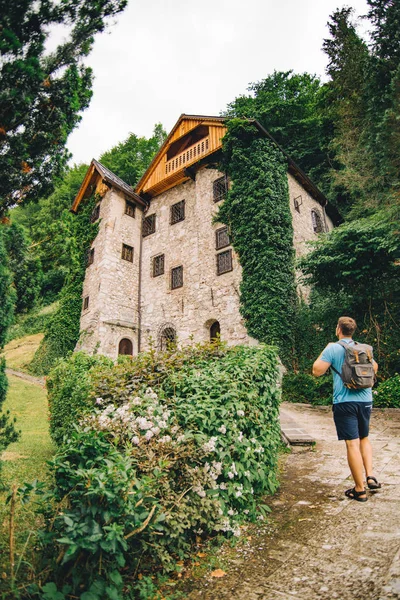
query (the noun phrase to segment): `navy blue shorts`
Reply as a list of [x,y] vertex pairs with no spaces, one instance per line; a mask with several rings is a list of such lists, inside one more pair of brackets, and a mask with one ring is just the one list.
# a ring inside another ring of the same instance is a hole
[[338,438],[338,440],[350,440],[367,437],[369,433],[369,425],[372,408],[372,402],[341,402],[332,405],[334,422],[335,422]]

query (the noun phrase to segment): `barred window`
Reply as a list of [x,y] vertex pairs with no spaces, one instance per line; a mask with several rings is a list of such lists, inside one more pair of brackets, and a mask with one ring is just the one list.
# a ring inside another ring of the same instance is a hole
[[84,310],[88,309],[89,305],[89,296],[86,296],[83,301],[83,310]]
[[220,275],[233,270],[232,257],[232,250],[228,250],[221,253],[217,254],[217,275]]
[[100,215],[100,204],[97,204],[93,211],[92,210],[91,218],[91,222],[93,223],[97,221],[99,219]]
[[170,223],[173,224],[177,223],[184,220],[185,218],[185,200],[183,200],[171,206]]
[[218,250],[230,245],[230,241],[228,231],[228,226],[227,228],[226,226],[219,229],[217,229],[215,233],[216,237],[216,249]]
[[155,213],[153,214],[148,216],[143,219],[143,221],[142,236],[145,237],[155,232],[156,228],[156,215]]
[[125,214],[131,217],[135,218],[135,208],[136,208],[134,203],[126,199],[125,202]]
[[164,274],[165,264],[165,256],[166,255],[162,254],[153,258],[153,277],[156,277]]
[[225,199],[227,195],[227,180],[226,176],[223,176],[213,182],[213,199],[215,203]]
[[171,289],[176,289],[183,286],[183,266],[181,266],[171,269]]
[[318,211],[312,210],[311,213],[312,223],[313,229],[315,233],[319,233],[324,232],[324,228],[323,223],[321,216]]
[[169,349],[172,345],[176,344],[176,330],[172,327],[168,326],[164,327],[159,335],[158,346],[161,351],[165,351]]
[[134,251],[133,247],[130,246],[125,244],[122,244],[122,249],[121,258],[124,260],[131,262],[133,262],[133,255]]
[[96,249],[92,248],[88,251],[87,258],[87,266],[89,266],[93,264],[94,262],[94,256],[95,250]]

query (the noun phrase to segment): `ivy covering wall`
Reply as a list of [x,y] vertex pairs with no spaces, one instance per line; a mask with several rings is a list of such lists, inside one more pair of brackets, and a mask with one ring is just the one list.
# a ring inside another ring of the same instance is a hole
[[229,226],[233,246],[238,255],[243,271],[241,287],[241,313],[244,318],[249,334],[260,341],[277,344],[282,362],[289,364],[293,351],[293,333],[296,311],[296,295],[292,220],[290,208],[287,174],[287,160],[277,146],[268,138],[263,136],[254,124],[246,120],[232,119],[227,124],[228,130],[223,140],[223,158],[221,168],[231,180],[231,188],[225,201],[218,211],[217,220]]
[[30,369],[37,374],[48,374],[59,358],[63,358],[73,351],[78,340],[80,329],[80,318],[82,306],[82,293],[87,263],[87,253],[98,232],[98,223],[91,223],[91,215],[98,199],[94,196],[80,204],[77,216],[65,211],[62,217],[65,221],[65,226],[68,231],[66,238],[67,250],[69,256],[68,273],[66,282],[61,292],[59,307],[47,326],[45,336],[30,365]]

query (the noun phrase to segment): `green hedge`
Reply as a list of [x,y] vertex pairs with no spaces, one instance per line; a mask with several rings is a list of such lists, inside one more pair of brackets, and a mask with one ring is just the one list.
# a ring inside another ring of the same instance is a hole
[[301,373],[297,374],[289,373],[283,377],[282,386],[282,397],[283,401],[302,403],[308,403],[316,405],[327,405],[332,403],[332,378],[329,376],[324,376],[320,378],[316,378],[306,373]]

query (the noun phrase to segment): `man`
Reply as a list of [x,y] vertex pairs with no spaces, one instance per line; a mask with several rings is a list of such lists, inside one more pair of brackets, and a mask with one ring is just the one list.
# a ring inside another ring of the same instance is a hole
[[[358,389],[350,389],[345,386],[340,375],[345,358],[345,349],[339,343],[330,343],[314,363],[313,368],[313,375],[318,377],[323,375],[332,365],[333,375],[333,415],[339,440],[344,440],[346,444],[348,463],[354,480],[355,486],[344,493],[347,497],[362,502],[367,501],[363,474],[365,470],[367,484],[369,489],[378,490],[381,486],[373,475],[372,466],[372,448],[368,437],[369,431],[369,424],[372,407],[372,388]],[[356,322],[351,317],[340,317],[335,332],[340,342],[348,344],[355,344],[352,338],[356,328]],[[377,363],[373,360],[373,367],[375,374],[378,369]]]

